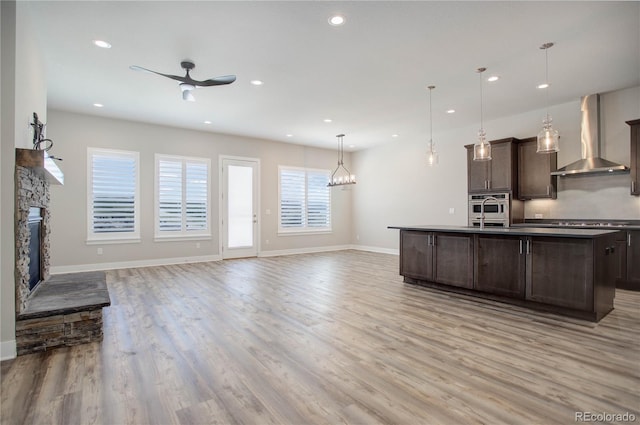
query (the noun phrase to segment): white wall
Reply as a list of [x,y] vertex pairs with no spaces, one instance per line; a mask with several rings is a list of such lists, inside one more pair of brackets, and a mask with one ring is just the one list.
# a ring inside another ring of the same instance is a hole
[[[332,234],[283,236],[277,234],[278,190],[278,165],[331,169],[335,167],[335,151],[249,138],[195,131],[79,114],[51,109],[48,114],[48,136],[54,140],[55,155],[64,158],[60,165],[65,174],[65,186],[51,186],[51,211],[52,217],[51,254],[52,272],[102,268],[115,263],[135,262],[145,264],[174,259],[214,258],[219,255],[218,215],[218,157],[224,155],[260,158],[261,186],[260,242],[262,255],[283,251],[298,251],[347,246],[350,242],[351,214],[351,192],[332,188]],[[141,170],[141,243],[100,245],[104,254],[97,255],[97,245],[86,245],[87,199],[87,147],[120,149],[140,152]],[[154,153],[170,154],[210,158],[212,167],[212,218],[213,238],[208,241],[198,241],[200,248],[192,241],[169,241],[153,242]]]
[[0,185],[1,189],[0,206],[0,248],[2,253],[0,261],[0,358],[9,358],[15,356],[15,293],[14,268],[14,187],[15,147],[30,148],[32,144],[29,122],[31,122],[33,112],[37,112],[42,119],[46,121],[46,93],[45,74],[40,59],[41,53],[31,36],[31,20],[24,2],[1,1],[1,68],[1,117],[2,115]]
[[[394,250],[398,248],[398,231],[386,229],[390,225],[438,224],[467,225],[467,184],[465,144],[474,143],[478,126],[433,133],[440,155],[440,165],[431,169],[426,164],[426,140],[389,144],[353,154],[354,171],[358,176],[359,182],[353,197],[354,214],[352,235],[356,244]],[[557,200],[529,201],[525,202],[525,216],[532,219],[537,212],[544,214],[544,218],[567,218],[640,219],[640,197],[629,196],[629,174],[613,176],[594,176],[560,179]],[[629,166],[630,156],[629,144],[630,133],[625,121],[640,118],[640,86],[601,95],[601,120],[604,137],[603,157]],[[580,158],[580,125],[581,121],[580,100],[550,107],[550,112],[561,135],[557,166],[563,166]],[[524,138],[533,137],[539,132],[545,111],[533,111],[522,114],[498,119],[484,124],[490,140],[512,137]],[[449,208],[454,208],[454,214],[449,214]]]

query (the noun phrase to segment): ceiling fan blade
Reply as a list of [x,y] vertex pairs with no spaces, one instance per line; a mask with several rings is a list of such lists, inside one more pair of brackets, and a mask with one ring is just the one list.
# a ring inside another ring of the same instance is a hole
[[133,65],[132,64],[129,68],[136,71],[146,72],[155,74],[169,78],[179,81],[189,83],[191,83],[190,78],[188,80],[186,77],[167,74],[162,73],[147,69],[139,66]]
[[192,80],[191,81],[194,85],[206,87],[209,86],[224,85],[233,83],[236,79],[236,75],[228,75],[226,76],[222,76],[202,81]]

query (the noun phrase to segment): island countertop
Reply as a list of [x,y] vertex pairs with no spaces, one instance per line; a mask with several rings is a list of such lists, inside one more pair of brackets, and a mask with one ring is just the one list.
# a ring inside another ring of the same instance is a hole
[[409,225],[405,226],[388,226],[389,229],[409,230],[413,231],[436,232],[464,233],[479,234],[496,234],[503,235],[507,234],[517,236],[543,236],[573,238],[594,238],[618,232],[623,229],[599,229],[536,227],[499,227],[491,226],[480,229],[479,227],[436,225]]

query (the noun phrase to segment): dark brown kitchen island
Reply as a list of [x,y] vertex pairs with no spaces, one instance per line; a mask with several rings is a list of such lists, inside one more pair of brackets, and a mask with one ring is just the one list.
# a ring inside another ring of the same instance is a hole
[[388,226],[400,230],[400,273],[406,282],[491,299],[594,321],[598,321],[612,310],[615,293],[616,241],[617,230],[545,228],[505,228],[499,227],[480,229],[476,227],[438,226],[421,226]]

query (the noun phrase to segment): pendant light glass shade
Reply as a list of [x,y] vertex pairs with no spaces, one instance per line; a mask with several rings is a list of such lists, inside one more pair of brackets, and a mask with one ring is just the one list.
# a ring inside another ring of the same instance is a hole
[[[536,152],[544,154],[558,152],[559,150],[559,135],[558,131],[552,128],[552,119],[548,111],[549,106],[548,97],[548,91],[546,93],[546,103],[547,111],[545,119],[543,121],[543,129],[538,133],[537,140],[537,148]],[[545,50],[545,84],[538,86],[546,90],[549,89],[548,70],[548,49],[552,47],[555,44],[550,42],[544,44],[539,48]]]
[[431,93],[435,86],[431,85],[432,86],[428,86],[429,92],[429,107],[430,129],[430,139],[428,143],[427,158],[427,162],[429,166],[434,166],[438,165],[439,160],[439,156],[435,148],[435,143],[433,142],[432,131],[432,105],[431,98],[432,94]]
[[492,159],[491,154],[491,145],[487,142],[486,137],[486,133],[483,127],[483,107],[482,84],[482,74],[487,68],[478,68],[477,71],[480,76],[480,129],[478,132],[478,137],[476,142],[474,145],[474,154],[473,161],[488,161]]
[[551,117],[547,115],[547,117],[543,121],[543,129],[538,133],[537,140],[537,153],[551,153],[558,152],[559,132],[551,127],[551,123],[552,121]]

